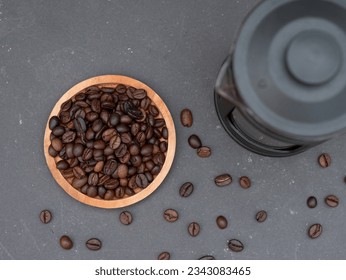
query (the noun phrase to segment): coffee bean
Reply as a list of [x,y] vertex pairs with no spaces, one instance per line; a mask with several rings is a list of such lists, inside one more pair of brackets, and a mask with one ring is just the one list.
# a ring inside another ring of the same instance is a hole
[[211,149],[209,147],[205,146],[201,146],[201,147],[197,149],[197,155],[202,158],[205,158],[210,156],[211,154]]
[[118,176],[120,179],[125,178],[127,177],[128,171],[128,165],[126,164],[119,164],[117,170],[118,170],[117,173],[118,171]]
[[75,128],[77,132],[82,133],[80,132],[85,132],[87,128],[86,125],[86,124],[83,118],[79,117],[73,121],[74,125]]
[[86,241],[86,247],[90,250],[95,251],[100,250],[102,246],[102,242],[98,239],[96,238],[92,238]]
[[94,149],[101,149],[101,150],[105,149],[106,145],[106,143],[102,140],[98,140],[94,141],[93,145]]
[[70,238],[69,236],[65,235],[64,235],[60,237],[60,245],[63,249],[68,250],[70,250],[73,246],[73,242]]
[[187,197],[191,195],[193,191],[194,187],[194,186],[191,182],[187,182],[185,183],[180,187],[179,192],[180,196],[183,197]]
[[58,117],[56,116],[54,116],[50,118],[49,123],[49,129],[52,130],[59,125],[59,121],[60,122]]
[[193,123],[193,119],[192,112],[187,108],[186,108],[182,110],[180,115],[180,119],[183,126],[187,127],[191,127]]
[[136,185],[141,188],[146,188],[149,184],[149,182],[147,178],[144,174],[137,174],[136,179]]
[[110,178],[106,180],[103,184],[105,188],[109,190],[113,190],[116,189],[119,185],[119,180],[114,178]]
[[73,178],[74,174],[73,175],[73,170],[72,168],[68,168],[70,169],[62,170],[61,173],[65,179]]
[[69,163],[65,160],[61,160],[57,162],[56,165],[57,169],[61,170],[65,170],[69,168],[70,167]]
[[94,186],[89,186],[87,189],[87,190],[86,194],[90,197],[94,198],[95,197],[98,195],[98,188]]
[[221,215],[216,218],[216,222],[217,226],[221,229],[225,229],[228,225],[228,221],[227,220],[224,216]]
[[167,142],[163,141],[161,141],[159,145],[159,148],[162,153],[164,153],[168,150],[168,146]]
[[331,164],[331,156],[327,153],[323,153],[319,156],[318,161],[320,166],[324,168],[326,168],[330,166]]
[[243,251],[244,247],[243,243],[240,241],[236,239],[232,239],[228,241],[228,248],[232,251],[236,252],[240,252]]
[[339,198],[337,196],[333,195],[328,195],[325,199],[325,203],[330,207],[334,208],[338,206],[339,202]]
[[239,178],[239,183],[242,188],[247,189],[250,187],[251,187],[251,182],[250,178],[246,176],[243,176]]
[[317,223],[318,224],[315,224],[311,225],[309,229],[308,230],[308,236],[313,239],[317,238],[318,237],[322,234],[322,225]]
[[55,138],[51,141],[51,145],[54,150],[58,152],[60,152],[62,150],[63,146],[63,145],[60,139],[56,137],[57,138]]
[[119,134],[117,134],[115,135],[111,138],[109,142],[109,146],[114,150],[118,148],[120,146],[121,142],[121,138]]
[[193,222],[189,224],[188,227],[188,233],[193,237],[197,236],[199,234],[200,230],[200,225],[198,223],[194,222]]
[[133,94],[133,98],[136,99],[142,99],[146,97],[147,96],[147,92],[143,89],[139,89],[135,90],[132,94]]
[[317,205],[317,201],[316,197],[312,196],[310,196],[309,198],[308,196],[307,202],[307,206],[310,208],[315,208]]
[[98,183],[99,177],[98,173],[94,172],[91,172],[89,175],[88,180],[88,184],[94,186],[96,186]]
[[55,127],[52,131],[52,133],[53,135],[58,137],[63,135],[64,134],[66,130],[65,127],[61,126],[60,127],[59,125]]
[[153,150],[153,145],[151,144],[145,144],[141,149],[140,153],[141,153],[142,156],[147,156],[151,154],[152,154]]
[[206,255],[201,257],[197,260],[215,260],[215,257],[211,255]]
[[84,162],[85,161],[89,160],[93,157],[94,151],[94,150],[90,148],[86,148],[83,152],[82,158]]
[[125,93],[127,89],[125,85],[121,84],[118,84],[115,89],[116,91],[117,92],[121,94]]
[[231,175],[230,175],[226,173],[227,174],[222,174],[215,177],[214,181],[217,186],[226,186],[232,183],[232,179]]
[[48,149],[48,152],[50,156],[55,157],[59,154],[58,153],[52,146],[51,144]]
[[121,223],[125,225],[128,225],[132,223],[132,214],[128,211],[124,211],[120,213],[119,218]]
[[[82,144],[78,143],[74,145],[73,146],[73,155],[74,157],[78,157],[82,156],[84,152],[84,147],[86,147]],[[66,147],[67,149],[67,145],[68,145],[67,143]],[[71,144],[70,142],[69,144]],[[66,152],[67,154],[67,151]]]
[[173,209],[169,209],[165,210],[163,215],[164,219],[168,222],[173,222],[177,221],[179,216],[177,211]]
[[74,175],[77,179],[81,179],[86,177],[86,174],[84,170],[79,166],[75,166],[73,169],[73,173]]
[[192,147],[193,149],[197,149],[201,147],[202,145],[202,143],[200,139],[197,135],[194,134],[192,135],[188,138],[188,142],[191,148]]
[[[114,199],[115,194],[114,190],[107,190],[104,195],[103,198],[103,199],[107,200],[111,200]],[[122,197],[118,197],[116,198],[120,198]]]
[[86,177],[79,179],[78,178],[74,178],[72,181],[72,186],[75,188],[80,188],[86,184],[88,180],[88,178]]
[[46,224],[50,222],[52,218],[52,215],[50,211],[48,210],[42,210],[39,216],[40,220],[42,223]]
[[94,172],[98,173],[102,171],[104,166],[104,162],[102,161],[98,161],[100,162],[97,162],[94,168]]
[[257,213],[255,217],[257,221],[257,222],[261,223],[265,221],[267,218],[267,212],[263,210],[262,210],[258,212]]
[[116,160],[108,160],[104,165],[104,166],[103,170],[104,174],[108,175],[112,175],[112,173],[116,170],[117,166],[117,164]]
[[160,253],[157,259],[160,260],[169,260],[170,258],[170,253],[168,252],[164,252]]

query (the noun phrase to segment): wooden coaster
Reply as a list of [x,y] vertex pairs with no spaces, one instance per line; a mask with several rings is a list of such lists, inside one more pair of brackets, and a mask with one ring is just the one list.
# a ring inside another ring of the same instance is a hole
[[[44,137],[44,152],[47,164],[51,173],[56,181],[70,196],[83,203],[93,206],[103,208],[118,208],[128,206],[140,201],[148,196],[158,188],[170,170],[174,158],[176,146],[176,134],[173,119],[166,105],[156,92],[142,82],[126,76],[116,75],[104,75],[90,78],[77,84],[67,91],[58,101],[55,105],[47,121]],[[168,148],[166,154],[166,159],[160,172],[150,184],[148,187],[131,196],[120,199],[110,200],[106,200],[98,198],[92,198],[82,193],[71,185],[62,175],[56,167],[56,159],[49,155],[48,148],[51,144],[50,137],[49,121],[51,117],[59,113],[61,104],[69,99],[76,94],[84,89],[93,85],[105,87],[111,87],[115,88],[118,84],[122,84],[139,88],[145,89],[148,96],[160,111],[161,116],[165,120],[168,131]]]

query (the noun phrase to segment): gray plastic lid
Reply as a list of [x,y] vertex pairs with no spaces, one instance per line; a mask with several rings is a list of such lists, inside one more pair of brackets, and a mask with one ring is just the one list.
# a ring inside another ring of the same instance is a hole
[[346,129],[346,0],[327,1],[317,0],[266,0],[256,7],[245,21],[236,43],[233,58],[234,79],[238,89],[240,101],[244,103],[247,110],[258,122],[270,129],[283,135],[304,140],[310,139],[319,140],[324,140]]

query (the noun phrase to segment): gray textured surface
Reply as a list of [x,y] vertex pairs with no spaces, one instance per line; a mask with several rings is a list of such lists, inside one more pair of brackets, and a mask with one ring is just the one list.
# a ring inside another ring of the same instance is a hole
[[[344,137],[328,142],[300,155],[282,159],[265,158],[246,151],[231,140],[220,125],[213,104],[213,87],[218,70],[230,47],[242,19],[256,2],[255,0],[230,1],[91,1],[23,1],[2,0],[0,4],[0,140],[1,144],[0,247],[0,259],[156,259],[160,251],[169,251],[173,259],[195,259],[209,253],[220,259],[344,259],[346,255],[345,191],[346,187],[344,183],[346,150]],[[43,133],[50,110],[63,93],[73,85],[89,77],[108,73],[128,75],[143,81],[158,92],[171,110],[177,128],[177,151],[172,169],[161,187],[145,200],[126,209],[133,213],[134,221],[130,226],[122,226],[117,218],[121,209],[105,210],[81,204],[70,197],[55,183],[46,165],[43,152]],[[191,133],[199,134],[203,142],[213,148],[212,157],[205,159],[198,158],[186,141]],[[183,128],[179,122],[180,110],[190,106],[195,118],[192,128]],[[228,171],[235,181],[229,187],[219,188],[214,186],[213,177]],[[308,225],[317,222],[323,223],[324,231],[320,238],[311,241],[306,234]],[[83,243],[90,237],[99,237],[104,243],[103,249],[97,252],[88,251]],[[180,218],[176,223],[169,224],[162,219],[163,210],[171,207],[179,210]],[[57,245],[61,234],[69,234],[76,244],[72,250],[64,251]],[[324,150],[333,156],[332,165],[326,169],[319,168],[316,157]],[[195,190],[189,198],[180,198],[177,190],[186,180],[194,183]],[[246,245],[242,253],[229,252],[226,243],[230,238],[238,238]],[[341,201],[336,209],[326,207],[322,198],[331,193],[338,195]],[[55,216],[50,224],[44,225],[38,220],[39,211],[49,208]],[[193,221],[200,222],[201,234],[193,239],[187,234],[187,225]],[[249,175],[254,185],[248,190],[241,189],[236,181],[242,175]],[[223,231],[216,228],[215,217],[221,214],[229,218],[229,227]],[[256,212],[262,209],[268,210],[268,220],[261,225],[253,219]],[[306,200],[311,193],[317,197],[319,205],[314,209],[307,209]]]

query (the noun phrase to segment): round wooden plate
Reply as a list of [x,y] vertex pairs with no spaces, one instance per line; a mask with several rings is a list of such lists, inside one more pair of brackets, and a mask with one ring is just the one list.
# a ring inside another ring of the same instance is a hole
[[[90,78],[77,84],[67,91],[58,101],[55,105],[47,121],[44,137],[44,152],[47,164],[51,173],[56,181],[70,196],[83,203],[93,206],[103,208],[118,208],[128,206],[140,201],[148,196],[158,188],[170,170],[174,158],[176,146],[176,134],[173,119],[166,105],[156,92],[142,82],[126,76],[116,75],[104,75]],[[148,95],[155,105],[159,108],[161,115],[165,120],[168,131],[168,148],[166,154],[166,159],[160,172],[150,184],[148,187],[131,196],[120,199],[112,200],[106,200],[98,198],[92,198],[82,193],[73,187],[62,175],[56,167],[56,159],[49,155],[48,150],[50,143],[50,138],[49,119],[53,116],[59,113],[61,104],[82,90],[93,85],[105,87],[115,87],[119,84],[123,84],[132,86],[136,88],[141,88],[146,90]]]

